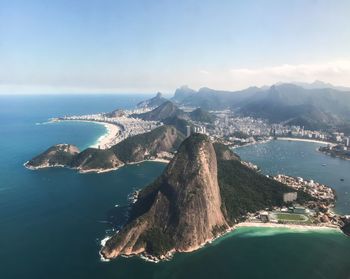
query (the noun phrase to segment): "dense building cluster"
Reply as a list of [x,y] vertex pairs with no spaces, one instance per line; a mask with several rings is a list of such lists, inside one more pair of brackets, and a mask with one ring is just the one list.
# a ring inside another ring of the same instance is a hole
[[293,177],[285,175],[280,174],[274,177],[275,180],[287,185],[291,187],[296,190],[300,190],[305,192],[309,194],[313,197],[319,200],[323,200],[334,201],[335,197],[333,190],[327,186],[319,183],[312,180],[306,180],[300,177]]
[[336,144],[339,144],[344,147],[350,148],[350,138],[343,134],[336,132],[332,133],[314,130],[308,130],[303,127],[297,126],[284,125],[283,123],[277,124],[272,124],[262,119],[258,119],[251,117],[244,117],[235,115],[233,111],[227,110],[221,111],[212,111],[211,113],[217,116],[215,122],[211,124],[196,122],[193,124],[198,127],[196,132],[204,133],[209,135],[214,139],[223,139],[229,144],[240,145],[252,144],[258,141],[263,141],[277,137],[287,137],[332,142]]
[[56,120],[70,120],[87,121],[91,121],[107,123],[114,124],[120,128],[116,136],[111,144],[112,145],[116,144],[121,141],[131,136],[148,132],[162,125],[162,123],[157,121],[147,121],[137,118],[132,117],[131,115],[141,113],[148,111],[147,109],[138,109],[134,110],[130,110],[116,111],[112,113],[101,113],[97,114],[81,115],[65,116]]

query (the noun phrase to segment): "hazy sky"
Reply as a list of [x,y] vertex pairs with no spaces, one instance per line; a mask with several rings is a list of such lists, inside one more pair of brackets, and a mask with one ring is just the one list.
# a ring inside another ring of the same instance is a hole
[[350,0],[229,0],[225,1],[215,0],[137,0],[46,0],[0,0],[0,93],[137,92],[173,91],[176,87],[186,84],[196,89],[205,86],[220,89],[238,89],[253,85],[271,84],[280,81],[312,81],[318,79],[338,85],[350,86]]

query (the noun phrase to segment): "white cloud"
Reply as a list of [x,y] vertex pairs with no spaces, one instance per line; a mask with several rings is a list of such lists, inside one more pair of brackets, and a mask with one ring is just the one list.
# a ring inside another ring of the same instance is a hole
[[200,73],[204,75],[206,75],[211,74],[206,70],[200,70]]

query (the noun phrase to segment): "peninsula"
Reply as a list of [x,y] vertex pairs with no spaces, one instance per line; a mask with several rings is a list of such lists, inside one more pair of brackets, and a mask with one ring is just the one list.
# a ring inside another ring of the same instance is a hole
[[52,146],[44,152],[25,163],[25,167],[32,170],[51,167],[66,167],[79,170],[81,172],[104,172],[114,170],[121,167],[126,164],[140,162],[145,160],[168,159],[172,157],[172,152],[175,151],[184,138],[183,134],[177,131],[176,127],[164,125],[149,132],[129,137],[107,149],[88,148],[80,152],[76,146],[69,144],[60,144]]
[[[168,258],[175,252],[188,252],[198,249],[215,238],[233,229],[235,225],[244,221],[254,220],[255,215],[262,219],[265,209],[278,210],[283,214],[283,208],[294,203],[306,206],[310,205],[315,212],[326,211],[332,206],[334,196],[330,195],[325,199],[306,191],[302,188],[292,187],[275,179],[260,174],[245,164],[227,147],[218,143],[212,143],[208,137],[202,134],[193,134],[180,145],[178,151],[161,176],[138,193],[137,201],[132,205],[129,220],[119,232],[106,241],[101,253],[106,260],[122,255],[126,256],[139,255],[156,261]],[[327,227],[338,227],[330,223],[323,222]],[[307,223],[316,225],[320,222],[315,218],[313,223]],[[339,225],[345,224],[339,219]]]

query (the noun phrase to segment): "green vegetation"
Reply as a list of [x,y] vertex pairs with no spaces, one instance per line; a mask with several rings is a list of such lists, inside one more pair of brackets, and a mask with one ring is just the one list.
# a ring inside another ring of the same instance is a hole
[[180,118],[186,118],[186,113],[173,104],[171,101],[166,101],[156,108],[151,111],[140,114],[131,115],[134,117],[137,117],[142,119],[145,120],[162,121],[167,118],[176,116]]
[[166,233],[159,228],[155,227],[147,231],[143,234],[139,240],[141,242],[147,243],[146,244],[146,251],[151,254],[157,256],[163,255],[174,247],[174,240]]
[[271,122],[276,123],[284,122],[286,124],[304,126],[307,130],[338,128],[346,133],[350,133],[349,119],[350,121],[350,95],[338,90],[330,88],[308,89],[292,84],[279,84],[264,89],[255,87],[251,87],[241,91],[232,92],[215,90],[207,88],[201,88],[198,92],[185,88],[177,89],[173,98],[178,104],[183,105],[198,107],[209,110],[235,109],[238,114],[259,118],[263,118]]
[[[153,130],[147,133],[137,135],[130,137],[119,143],[111,148],[116,155],[121,161],[126,162],[130,162],[143,160],[146,152],[144,151],[148,151],[150,156],[155,156],[161,147],[165,149],[169,148],[173,150],[177,148],[183,140],[184,138],[183,134],[177,131],[175,127],[164,125]],[[173,146],[166,146],[165,139],[170,136],[177,136]]]
[[215,151],[218,162],[220,160],[239,160],[240,162],[240,157],[229,149],[228,147],[221,143],[215,143],[213,144]]
[[[218,179],[223,205],[222,203],[223,212],[226,212],[227,219],[233,222],[248,212],[255,212],[262,209],[283,205],[283,193],[290,192],[290,188],[288,186],[266,177],[243,165],[237,160],[222,160],[218,159]],[[312,199],[311,197],[303,192],[298,192],[298,202],[302,203],[306,200]]]
[[71,167],[78,167],[82,166],[83,169],[103,169],[112,168],[117,164],[122,164],[114,154],[112,150],[108,149],[102,149],[88,148],[83,151],[75,156],[72,160],[70,164]]
[[[69,165],[72,160],[77,153],[73,153],[65,150],[66,149],[59,145],[56,145],[51,147],[41,154],[35,157],[29,161],[28,165],[33,166],[39,166],[45,162],[46,160],[51,165],[63,165],[65,166]],[[65,145],[69,147],[72,145]]]
[[[79,153],[78,148],[71,145],[56,145],[51,147],[43,153],[28,162],[28,167],[36,167],[44,165],[48,162],[51,166],[58,165],[62,165],[83,170],[104,169],[109,169],[117,167],[125,163],[142,161],[152,156],[156,156],[158,152],[165,151],[170,152],[175,151],[184,139],[184,135],[173,126],[164,125],[146,133],[130,137],[108,149],[104,149],[88,148]],[[65,147],[72,147],[72,150],[68,151]]]
[[174,117],[169,117],[161,121],[166,125],[170,125],[173,126],[179,131],[183,134],[185,135],[187,132],[187,128],[188,124],[191,128],[193,126],[186,120],[177,116],[172,116]]
[[207,111],[202,109],[203,108],[198,108],[193,111],[189,113],[190,117],[193,121],[204,122],[209,123],[213,123],[216,117]]

